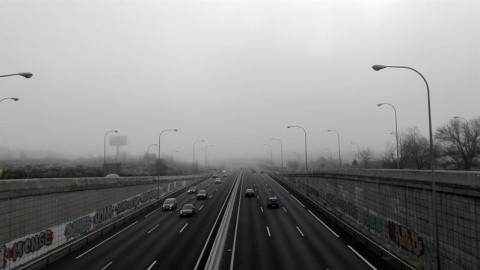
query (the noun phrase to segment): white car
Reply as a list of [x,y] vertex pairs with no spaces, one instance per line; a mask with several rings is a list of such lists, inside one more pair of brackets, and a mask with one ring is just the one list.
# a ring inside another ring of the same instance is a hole
[[216,178],[214,183],[216,184],[220,184],[221,182],[221,178]]

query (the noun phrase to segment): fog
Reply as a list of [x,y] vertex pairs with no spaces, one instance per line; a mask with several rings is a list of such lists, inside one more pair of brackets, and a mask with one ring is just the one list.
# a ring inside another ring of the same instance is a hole
[[[29,80],[19,76],[0,78],[0,98],[19,97],[20,101],[4,100],[0,103],[0,147],[14,151],[33,150],[80,157],[104,155],[104,134],[112,129],[120,132],[107,135],[128,136],[128,145],[119,149],[133,155],[143,155],[150,144],[159,144],[159,134],[165,129],[179,129],[161,135],[161,152],[180,160],[189,160],[196,140],[196,155],[204,156],[207,145],[210,159],[270,158],[270,143],[275,159],[280,153],[280,143],[270,138],[282,139],[284,158],[304,152],[304,132],[298,128],[286,128],[290,125],[303,127],[307,133],[308,150],[314,158],[338,153],[337,135],[328,129],[339,131],[342,156],[358,150],[352,141],[381,155],[388,142],[394,143],[395,118],[393,109],[388,106],[377,107],[377,103],[391,103],[397,110],[399,132],[416,125],[428,137],[427,91],[423,79],[411,70],[389,68],[375,72],[371,67],[376,64],[409,66],[423,73],[430,87],[433,130],[457,116],[469,119],[480,116],[480,5],[478,0],[412,1],[359,0],[317,1],[86,1],[1,0],[0,5],[0,75],[28,71],[34,74]],[[107,154],[115,154],[116,148],[107,145]],[[151,146],[150,151],[155,153],[159,149]]]

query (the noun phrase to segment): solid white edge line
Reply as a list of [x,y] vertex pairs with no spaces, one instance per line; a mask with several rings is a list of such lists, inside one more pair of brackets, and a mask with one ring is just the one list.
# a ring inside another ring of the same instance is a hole
[[322,221],[314,214],[309,210],[307,211],[323,225],[333,234],[338,238],[340,236],[337,234]]
[[270,238],[271,236],[271,234],[268,226],[266,226],[267,232],[269,236]]
[[84,256],[85,255],[98,247],[111,239],[124,231],[128,229],[137,223],[139,222],[137,221],[136,221],[127,227],[118,232],[112,236],[103,241],[92,248],[88,250],[82,254],[76,257],[75,259],[78,259]]
[[182,232],[188,225],[188,223],[186,223],[179,232],[179,233],[183,233]]
[[149,234],[156,229],[159,225],[158,223],[156,226],[154,226],[150,231],[149,230],[147,234]]
[[156,263],[156,261],[154,261],[147,270],[153,269],[152,268]]
[[370,263],[362,256],[354,249],[349,245],[347,245],[350,250],[351,250],[361,259],[369,266],[373,269],[376,270],[378,270]]
[[102,270],[104,270],[108,268],[113,262],[109,262],[106,266],[101,269]]
[[[239,196],[239,201],[237,213],[235,229],[234,236],[232,251],[231,261],[230,265],[230,269],[232,270],[234,266],[235,255],[236,249],[237,236],[238,234],[239,220],[241,205],[242,200],[242,196]],[[242,174],[240,191],[243,190],[243,176]]]
[[301,206],[305,208],[305,207],[297,198],[292,195],[290,196],[295,199]]
[[297,229],[302,236],[303,238],[305,236],[298,226],[296,226]]

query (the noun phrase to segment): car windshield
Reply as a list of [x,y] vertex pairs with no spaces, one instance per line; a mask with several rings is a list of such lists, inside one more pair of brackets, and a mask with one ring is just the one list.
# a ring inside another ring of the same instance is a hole
[[175,200],[176,199],[166,199],[164,203],[167,204],[173,203]]
[[181,208],[184,210],[188,210],[193,208],[193,205],[189,204],[185,205]]
[[206,191],[204,190],[200,190],[199,193],[206,193]]

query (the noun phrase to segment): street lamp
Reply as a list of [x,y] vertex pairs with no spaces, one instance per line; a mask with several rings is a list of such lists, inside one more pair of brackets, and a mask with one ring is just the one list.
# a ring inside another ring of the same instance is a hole
[[281,156],[282,172],[282,176],[284,173],[284,169],[283,154],[283,144],[281,139],[276,138],[272,138],[269,140],[276,140],[280,142],[281,150]]
[[106,138],[107,134],[112,133],[110,132],[118,133],[118,131],[116,130],[111,130],[107,132],[106,132],[104,136],[104,160],[103,165],[104,177],[106,174]]
[[32,73],[26,72],[21,72],[19,73],[10,74],[4,75],[0,75],[0,77],[16,76],[19,75],[17,76],[21,76],[28,79],[29,77],[30,79],[33,75]]
[[333,131],[337,133],[338,143],[339,159],[339,163],[341,169],[342,166],[341,158],[340,147],[340,139],[338,131],[334,130],[327,130],[327,132],[329,132]]
[[193,173],[195,173],[195,144],[198,142],[205,142],[205,140],[196,140],[193,144],[193,154],[192,165]]
[[20,99],[15,97],[11,97],[9,98],[4,98],[0,100],[0,102],[4,100],[10,99],[11,100],[17,101]]
[[270,150],[271,154],[271,169],[274,170],[273,161],[273,149],[272,145],[268,144],[264,144],[264,146],[269,146],[271,151]]
[[205,148],[205,166],[207,169],[207,152],[209,147],[214,147],[214,145],[207,145]]
[[158,151],[158,163],[157,167],[158,171],[158,180],[160,180],[161,170],[161,140],[161,136],[164,132],[171,131],[177,132],[179,130],[175,129],[166,129],[161,132],[159,136]]
[[305,135],[305,168],[305,173],[307,180],[307,184],[306,195],[308,198],[308,166],[307,149],[307,134],[304,128],[300,126],[287,126],[287,128],[290,128],[295,127],[299,128],[303,130]]
[[396,128],[395,132],[396,138],[397,156],[397,169],[400,169],[399,149],[398,132],[397,116],[397,112],[395,107],[392,104],[388,103],[380,103],[376,105],[378,106],[387,105],[391,106],[394,110],[395,114],[395,122]]
[[357,152],[358,154],[356,158],[357,158],[357,163],[359,160],[359,156],[358,156],[360,152],[359,145],[355,142],[351,142],[351,144],[355,144],[357,147],[358,152],[357,150]]
[[379,65],[375,65],[371,67],[376,71],[386,68],[399,68],[408,69],[413,71],[417,73],[424,81],[426,85],[427,93],[428,106],[429,128],[430,149],[431,163],[432,192],[433,215],[434,225],[433,223],[434,229],[435,257],[436,257],[435,262],[435,269],[438,269],[440,266],[439,238],[438,227],[438,217],[436,199],[436,184],[434,174],[435,173],[434,168],[434,157],[433,142],[432,121],[431,116],[430,95],[429,86],[427,81],[423,75],[418,71],[410,67],[404,66],[395,66]]
[[149,170],[149,158],[150,160],[149,150],[151,146],[157,146],[157,144],[150,144],[147,149],[147,173]]

